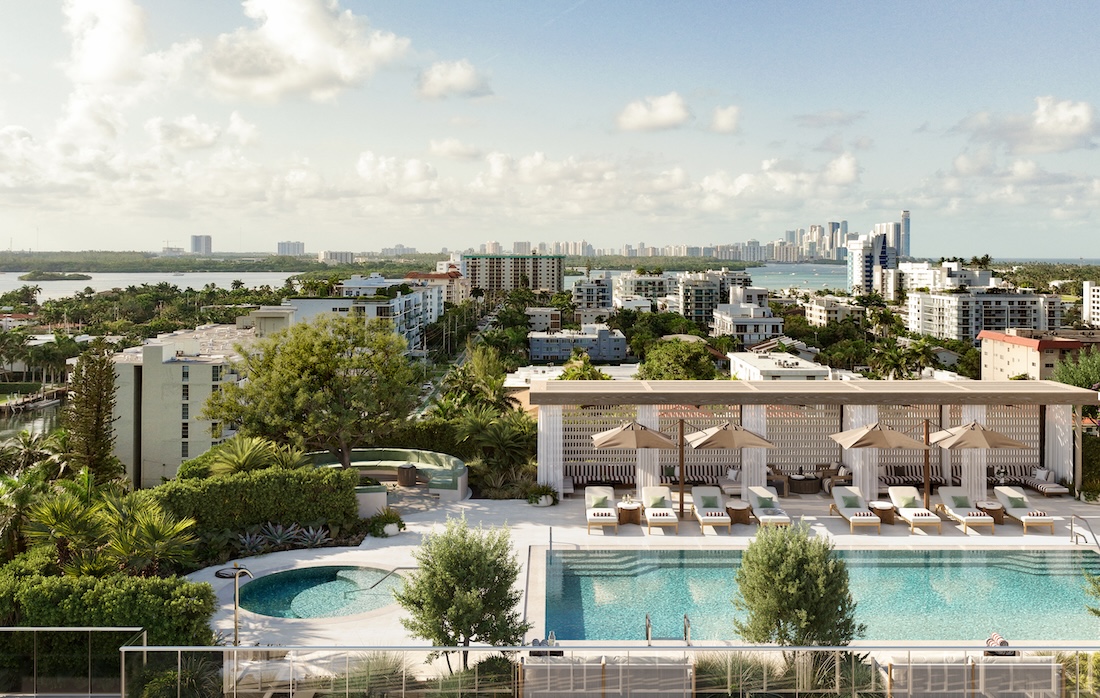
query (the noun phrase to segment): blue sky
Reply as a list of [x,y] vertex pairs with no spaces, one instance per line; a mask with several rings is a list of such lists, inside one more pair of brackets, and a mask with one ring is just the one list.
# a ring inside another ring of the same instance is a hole
[[308,249],[376,250],[400,242],[427,252],[518,240],[587,240],[598,247],[774,240],[786,229],[844,219],[859,233],[912,210],[913,254],[930,256],[1097,257],[1093,236],[1100,193],[1098,54],[1092,49],[1100,8],[1095,2],[833,2],[365,2],[354,0],[103,0],[87,1],[7,0],[0,4],[0,230],[14,249],[145,249],[187,245],[191,234],[211,234],[215,251],[273,251],[278,240],[304,240]]

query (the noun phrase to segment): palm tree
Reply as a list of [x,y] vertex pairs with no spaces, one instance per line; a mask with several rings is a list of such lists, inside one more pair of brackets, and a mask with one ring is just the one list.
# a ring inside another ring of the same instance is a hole
[[909,378],[909,369],[905,354],[897,345],[892,345],[877,345],[869,359],[869,363],[874,370],[889,380]]
[[924,336],[911,344],[906,352],[908,363],[914,367],[916,372],[920,373],[926,368],[930,368],[935,366],[939,363],[934,344],[928,337]]
[[10,560],[16,555],[26,550],[26,539],[23,531],[29,520],[29,512],[39,497],[45,490],[45,486],[38,474],[32,471],[26,471],[16,476],[0,475],[0,535],[6,560]]
[[274,449],[271,463],[273,467],[285,469],[297,469],[311,464],[312,462],[305,452],[290,445],[283,445]]
[[29,542],[55,545],[58,565],[64,569],[70,564],[76,551],[98,547],[107,527],[98,503],[88,507],[79,498],[68,492],[61,492],[53,496],[41,499],[31,506],[27,516],[26,536]]
[[271,466],[275,458],[276,448],[272,442],[262,438],[242,436],[238,435],[226,442],[213,458],[211,464],[211,473],[217,475],[267,468]]
[[107,553],[121,565],[143,576],[159,576],[164,564],[177,564],[187,561],[194,553],[197,539],[190,531],[196,522],[192,519],[177,520],[158,506],[146,506],[128,515],[127,525],[119,527],[107,544]]

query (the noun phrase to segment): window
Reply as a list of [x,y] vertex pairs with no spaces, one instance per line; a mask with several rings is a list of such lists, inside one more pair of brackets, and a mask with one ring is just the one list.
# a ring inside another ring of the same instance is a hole
[[185,403],[180,407],[182,408],[181,413],[181,420],[189,420],[189,403]]
[[181,458],[185,459],[189,458],[189,443],[185,441],[181,443]]
[[191,367],[184,365],[186,366],[182,366],[182,381],[186,383],[189,379],[189,368]]
[[189,385],[185,384],[182,387],[182,401],[189,401]]
[[212,377],[212,381],[216,383],[221,380],[222,372],[222,366],[212,366],[211,369]]
[[181,439],[189,439],[189,423],[184,421],[181,425]]

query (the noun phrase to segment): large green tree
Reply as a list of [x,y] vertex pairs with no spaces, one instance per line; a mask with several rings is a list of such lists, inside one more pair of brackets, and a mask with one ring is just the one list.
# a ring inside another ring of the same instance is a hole
[[[394,593],[395,598],[408,614],[401,622],[414,636],[429,640],[434,646],[467,647],[473,642],[491,645],[519,645],[530,626],[516,610],[522,593],[516,584],[520,571],[519,561],[511,546],[508,529],[470,529],[464,519],[450,518],[442,532],[427,534],[420,546],[413,554],[418,564],[417,570],[406,578],[400,591]],[[468,652],[462,652],[464,670],[468,667]]]
[[242,359],[238,367],[247,380],[226,386],[212,394],[203,411],[204,419],[238,425],[242,433],[309,450],[328,450],[346,466],[350,465],[352,449],[369,444],[383,443],[398,423],[406,419],[417,402],[416,374],[405,354],[406,342],[385,322],[322,315],[312,322],[296,324],[241,350]]
[[[1094,346],[1088,346],[1079,353],[1075,360],[1071,358],[1057,363],[1052,376],[1053,380],[1066,384],[1084,388],[1097,390],[1100,385],[1100,351]],[[1091,406],[1084,406],[1084,413],[1089,416],[1096,416],[1096,408]]]
[[569,361],[565,363],[563,372],[558,380],[612,380],[610,376],[591,363],[590,355],[585,351],[575,348]]
[[737,609],[748,612],[745,619],[733,622],[738,633],[748,643],[789,646],[845,646],[865,632],[865,626],[855,620],[856,604],[850,592],[848,573],[845,563],[837,557],[830,543],[825,538],[811,537],[807,525],[786,527],[763,527],[744,553],[736,577],[738,588],[734,603]]
[[705,342],[686,342],[678,339],[658,342],[650,348],[637,373],[638,378],[644,380],[712,380],[718,374]]
[[71,375],[67,404],[62,414],[62,423],[68,434],[68,458],[72,461],[69,467],[74,470],[86,468],[94,474],[97,482],[104,482],[121,474],[124,468],[114,455],[115,433],[113,424],[118,418],[114,413],[117,391],[112,350],[102,338],[96,338],[80,356]]

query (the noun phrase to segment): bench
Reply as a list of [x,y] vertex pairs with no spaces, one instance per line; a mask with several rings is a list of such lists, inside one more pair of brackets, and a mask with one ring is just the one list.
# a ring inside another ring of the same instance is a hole
[[[438,495],[441,500],[460,501],[468,496],[468,471],[463,461],[447,454],[413,449],[354,449],[351,454],[351,466],[363,474],[382,471],[397,473],[402,466],[411,465],[416,468],[416,481],[428,484],[429,493]],[[326,452],[309,454],[316,467],[341,467],[338,463],[334,465],[332,455]]]

